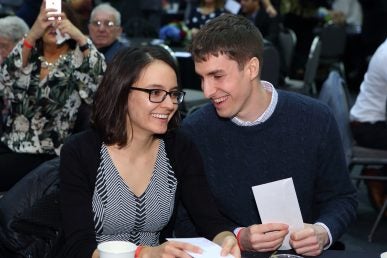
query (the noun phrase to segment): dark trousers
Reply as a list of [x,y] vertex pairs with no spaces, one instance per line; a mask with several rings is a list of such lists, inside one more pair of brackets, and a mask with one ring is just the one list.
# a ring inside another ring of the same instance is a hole
[[29,172],[38,166],[42,163],[55,157],[57,155],[41,154],[33,154],[17,153],[12,151],[8,147],[1,143],[0,144],[0,192],[7,191],[23,177]]
[[351,122],[351,129],[355,140],[359,146],[385,150],[387,150],[387,125],[386,121],[375,122],[377,123],[359,122]]
[[[387,150],[387,123],[384,121],[373,123],[361,122],[351,122],[351,129],[353,133],[353,136],[358,145],[360,146],[378,149]],[[383,204],[386,197],[387,191],[387,181],[371,181],[367,181],[371,202],[379,210]],[[383,166],[381,169],[377,170],[373,169],[369,169],[363,170],[363,175],[374,176],[387,176],[387,166]]]

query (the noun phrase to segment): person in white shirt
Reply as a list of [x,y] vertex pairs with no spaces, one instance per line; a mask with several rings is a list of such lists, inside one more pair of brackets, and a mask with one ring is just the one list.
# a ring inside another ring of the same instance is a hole
[[[363,82],[361,83],[360,90],[355,103],[350,112],[351,127],[354,138],[358,145],[366,147],[387,150],[387,100],[387,71],[386,67],[387,61],[387,38],[377,49],[370,61],[367,72],[365,73]],[[367,181],[369,195],[371,202],[377,210],[382,207],[387,197],[387,183],[382,181]],[[387,175],[387,165],[380,169],[370,168],[363,169],[363,174],[372,176],[379,175]]]
[[343,14],[345,18],[345,22],[350,25],[358,26],[362,26],[363,17],[362,8],[358,0],[334,0],[332,4],[332,10],[335,12],[339,12]]

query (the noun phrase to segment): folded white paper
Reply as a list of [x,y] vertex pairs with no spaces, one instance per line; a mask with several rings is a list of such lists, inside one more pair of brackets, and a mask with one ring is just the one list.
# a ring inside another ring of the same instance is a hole
[[70,36],[66,33],[63,35],[58,28],[57,30],[56,28],[56,44],[59,45],[61,44],[68,39],[70,39]]
[[284,223],[289,225],[289,233],[285,238],[279,250],[286,250],[291,249],[289,242],[290,233],[304,228],[303,220],[301,213],[292,178],[288,178],[286,179],[280,180],[256,186],[252,187],[254,196],[262,223]]
[[234,0],[227,0],[225,4],[224,8],[231,13],[236,14],[238,14],[239,11],[241,6],[240,3]]
[[221,256],[221,247],[213,242],[205,238],[199,237],[197,238],[167,238],[168,241],[173,241],[187,243],[198,246],[199,247],[203,250],[203,252],[199,254],[198,253],[186,252],[190,255],[195,258],[231,258],[235,257],[231,255],[230,254],[226,256]]

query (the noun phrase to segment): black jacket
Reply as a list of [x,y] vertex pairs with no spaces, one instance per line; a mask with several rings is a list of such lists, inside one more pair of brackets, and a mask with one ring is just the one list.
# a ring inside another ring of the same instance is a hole
[[22,257],[35,258],[46,258],[55,257],[63,242],[61,239],[62,235],[59,208],[59,157],[44,163],[32,171],[22,179],[3,196],[0,200],[0,256],[10,258]]

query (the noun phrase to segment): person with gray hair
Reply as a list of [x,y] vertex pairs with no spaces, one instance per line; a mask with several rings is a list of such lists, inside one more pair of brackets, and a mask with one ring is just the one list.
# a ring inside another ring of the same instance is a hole
[[121,22],[121,14],[113,7],[107,3],[102,3],[94,8],[91,12],[89,26],[88,24],[89,35],[94,44],[100,52],[104,55],[107,62],[110,61],[116,52],[127,44],[119,39],[121,35],[122,31]]
[[0,65],[12,50],[19,40],[23,38],[23,37],[29,30],[28,26],[23,19],[16,16],[7,16],[0,19]]

